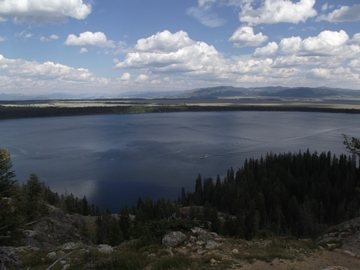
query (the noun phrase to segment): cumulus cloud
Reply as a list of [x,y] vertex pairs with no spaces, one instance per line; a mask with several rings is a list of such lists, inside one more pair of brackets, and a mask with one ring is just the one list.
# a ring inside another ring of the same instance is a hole
[[280,45],[281,50],[286,54],[293,54],[297,52],[301,49],[301,45],[302,39],[299,37],[291,37],[289,38],[285,38],[281,40],[279,45]]
[[15,37],[19,37],[27,39],[33,36],[33,34],[29,33],[25,32],[27,31],[23,31],[19,33],[17,33],[16,32]]
[[141,83],[147,80],[148,80],[149,77],[148,76],[144,74],[141,74],[137,76],[135,80],[135,82]]
[[349,37],[345,31],[341,30],[339,32],[326,30],[321,32],[318,36],[312,37],[307,38],[302,41],[302,48],[305,53],[314,54],[319,54],[330,55],[335,53],[348,41]]
[[253,57],[257,57],[268,56],[274,55],[277,51],[279,46],[278,45],[276,42],[270,42],[264,47],[260,48],[256,48],[255,53],[254,51]]
[[6,41],[8,39],[5,37],[0,36],[0,42]]
[[216,13],[210,12],[207,10],[202,8],[196,7],[190,7],[186,12],[188,15],[193,17],[197,20],[202,24],[208,27],[218,27],[224,25],[227,21],[224,19],[219,17]]
[[265,58],[267,59],[259,60],[251,59],[247,61],[238,61],[236,64],[232,65],[230,70],[232,73],[239,74],[251,74],[251,73],[255,74],[259,73],[266,74],[271,71],[271,66],[273,62],[273,60],[269,58]]
[[35,61],[29,61],[22,59],[15,59],[7,58],[0,54],[0,71],[4,75],[0,77],[0,86],[5,92],[18,91],[30,91],[31,93],[42,92],[42,93],[58,91],[65,92],[71,92],[78,91],[81,89],[86,89],[87,93],[94,92],[98,92],[99,88],[105,89],[111,84],[111,80],[107,78],[97,77],[89,70],[84,68],[76,68],[58,63],[47,61],[42,63]]
[[[359,74],[360,74],[360,59],[355,59],[351,60],[348,64],[348,66],[354,73]],[[359,78],[360,80],[360,77],[358,77]]]
[[337,55],[348,56],[357,54],[359,48],[355,46],[351,47],[351,46],[346,45],[349,39],[349,37],[346,32],[342,30],[338,31],[334,31],[324,30],[319,35],[307,38],[303,40],[299,37],[284,38],[280,42],[279,46],[283,53],[288,54],[292,54],[313,56],[333,56]]
[[326,11],[328,8],[328,3],[324,3],[326,4],[323,4],[322,9],[322,11]]
[[[235,58],[226,58],[212,46],[204,42],[194,41],[183,31],[172,33],[168,31],[163,31],[144,39],[140,39],[133,48],[131,48],[122,61],[117,59],[114,62],[114,67],[120,69],[136,69],[141,72],[143,76],[134,77],[134,80],[130,80],[130,75],[126,71],[116,82],[135,87],[145,83],[150,85],[162,81],[161,76],[169,78],[166,74],[171,74],[171,80],[166,84],[174,86],[174,81],[185,83],[191,87],[201,82],[203,86],[210,82],[219,84],[226,83],[241,83],[245,85],[258,83],[262,85],[269,84],[293,85],[297,83],[302,84],[308,80],[316,85],[316,81],[320,82],[320,78],[326,78],[333,86],[340,81],[342,75],[350,86],[359,82],[359,75],[353,76],[359,69],[359,63],[353,59],[360,59],[360,46],[349,44],[350,40],[345,31],[322,31],[319,35],[306,38],[294,37],[284,38],[278,43],[271,41],[266,46],[255,49],[253,55],[245,55]],[[349,63],[346,69],[340,69],[345,63]],[[256,36],[253,32],[249,36]],[[244,39],[244,43],[251,39]]]
[[360,45],[360,33],[355,33],[357,34],[354,34],[353,38],[350,40],[349,41],[350,44],[356,44]]
[[203,75],[208,73],[213,74],[217,72],[221,72],[225,60],[219,54],[214,47],[202,42],[198,42],[191,40],[186,32],[180,31],[172,34],[168,31],[162,31],[148,38],[139,40],[134,47],[133,51],[128,53],[123,61],[116,64],[114,68],[135,68],[144,69],[151,73],[186,73],[195,75],[200,73]]
[[82,81],[87,80],[93,76],[89,70],[82,68],[78,68],[78,69],[57,63],[49,61],[41,63],[34,61],[28,61],[21,59],[8,59],[1,55],[0,56],[0,69],[7,71],[11,75],[16,76],[20,76],[25,78],[29,78],[45,80],[55,80],[78,81]]
[[124,73],[123,73],[121,77],[118,79],[121,81],[129,81],[131,77],[130,73],[126,72]]
[[211,7],[217,0],[198,0],[198,4],[199,6],[204,8],[207,9]]
[[272,67],[277,68],[282,68],[301,67],[314,66],[321,65],[322,63],[321,58],[318,56],[308,56],[288,55],[282,56],[278,56],[274,61]]
[[189,38],[188,34],[184,31],[180,31],[173,34],[167,30],[162,31],[164,32],[159,32],[147,38],[139,39],[136,44],[134,48],[136,51],[147,52],[163,52],[167,53],[171,52],[175,52],[184,47],[190,46],[194,44],[195,42]]
[[347,6],[343,6],[340,8],[335,10],[328,14],[319,16],[316,21],[326,20],[324,21],[335,22],[356,21],[360,21],[360,4],[356,4],[351,7]]
[[95,33],[87,31],[82,33],[77,37],[73,34],[69,35],[64,43],[65,45],[72,46],[91,46],[106,47],[115,48],[115,46],[114,41],[110,40],[107,40],[107,38],[105,34],[101,32],[95,32]]
[[86,53],[89,51],[85,48],[81,48],[80,51],[81,54]]
[[47,23],[45,22],[58,23],[65,22],[68,16],[79,20],[84,19],[91,13],[92,9],[91,5],[83,3],[83,0],[50,0],[52,1],[44,0],[2,0],[0,3],[0,16],[6,18],[8,17],[13,18],[15,23],[27,22],[28,23]]
[[328,78],[330,75],[330,71],[329,69],[319,68],[314,68],[309,71],[306,76],[307,78],[316,79],[321,79]]
[[295,3],[289,0],[265,0],[261,6],[257,9],[254,9],[250,3],[243,5],[239,17],[240,21],[255,25],[260,24],[271,24],[283,22],[290,23],[298,24],[300,22],[305,22],[308,18],[313,17],[317,15],[317,11],[313,7],[315,3],[315,0],[300,0],[299,2]]
[[235,47],[236,47],[257,46],[264,42],[269,38],[261,33],[261,32],[257,34],[254,34],[253,28],[249,26],[240,26],[229,39],[229,41],[233,42]]
[[59,38],[58,36],[53,34],[52,36],[51,34],[49,38],[47,38],[43,36],[40,38],[40,41],[44,42],[48,42],[53,40],[57,40]]

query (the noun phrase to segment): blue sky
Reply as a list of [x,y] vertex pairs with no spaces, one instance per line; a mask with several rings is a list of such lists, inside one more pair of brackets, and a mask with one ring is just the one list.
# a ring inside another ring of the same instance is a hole
[[175,0],[0,0],[0,93],[46,94],[59,92],[77,95],[120,96],[127,92],[185,90],[203,87],[226,85],[245,87],[276,86],[322,86],[347,88],[360,90],[360,1],[353,0]]

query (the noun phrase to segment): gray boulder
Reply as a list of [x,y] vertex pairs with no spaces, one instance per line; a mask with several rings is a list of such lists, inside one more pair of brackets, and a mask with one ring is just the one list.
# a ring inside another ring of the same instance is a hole
[[[330,227],[322,236],[318,239],[319,243],[327,243],[329,248],[340,247],[340,250],[353,256],[360,256],[360,218],[358,217],[342,223],[338,225]],[[333,245],[333,242],[338,243]]]
[[359,231],[357,232],[351,236],[350,236],[343,241],[343,244],[341,248],[344,252],[354,256],[360,257],[360,231]]
[[61,244],[61,249],[65,250],[69,250],[74,249],[75,245],[75,243],[73,242],[68,242],[66,243],[62,245]]
[[207,241],[207,242],[205,246],[206,249],[212,249],[220,246],[223,244],[213,241],[214,240],[211,240]]
[[174,231],[176,232],[172,232],[164,236],[162,240],[162,244],[167,247],[174,247],[179,245],[184,242],[187,238],[186,235],[179,231]]
[[51,252],[47,254],[46,257],[50,259],[55,259],[57,255],[56,252]]
[[99,252],[107,254],[111,254],[113,252],[113,248],[110,246],[105,244],[101,244],[100,246],[99,244],[98,250]]
[[213,236],[210,233],[203,229],[199,227],[195,227],[191,229],[192,233],[195,234],[197,239],[201,241],[206,242],[210,240],[213,240]]

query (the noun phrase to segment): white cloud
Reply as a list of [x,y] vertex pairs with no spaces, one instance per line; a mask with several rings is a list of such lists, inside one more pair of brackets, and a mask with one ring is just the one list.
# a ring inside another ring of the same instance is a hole
[[347,6],[342,6],[341,8],[337,9],[326,15],[322,15],[317,18],[317,21],[326,20],[324,21],[335,22],[356,21],[360,21],[360,4],[356,4],[351,7]]
[[244,5],[245,4],[255,2],[255,0],[228,0],[228,1],[227,5],[230,6],[240,7]]
[[269,38],[261,33],[261,32],[255,35],[252,27],[248,26],[240,26],[229,39],[229,41],[233,42],[235,47],[256,46],[257,46],[264,42]]
[[255,25],[260,24],[271,24],[283,22],[290,23],[298,24],[300,22],[305,22],[308,18],[313,17],[317,15],[317,11],[313,7],[315,3],[315,0],[300,0],[299,2],[295,3],[289,0],[265,0],[261,6],[257,9],[254,9],[250,4],[246,4],[242,6],[242,10],[239,14],[240,21]]
[[8,39],[5,37],[0,36],[0,42],[6,41]]
[[85,48],[81,48],[80,51],[81,54],[86,53],[89,51]]
[[129,81],[131,77],[130,73],[126,72],[124,73],[123,73],[121,77],[118,79],[121,81]]
[[90,4],[83,3],[83,0],[13,0],[2,0],[0,3],[0,15],[4,17],[12,17],[16,23],[26,22],[31,23],[41,23],[48,22],[57,23],[66,21],[68,16],[79,20],[84,19],[90,14],[92,8]]
[[71,34],[69,35],[64,43],[65,45],[72,46],[87,46],[85,45],[91,46],[106,47],[115,48],[114,41],[110,40],[107,40],[107,38],[105,34],[101,32],[95,32],[95,33],[87,31],[82,33],[77,38],[75,35]]
[[314,66],[321,65],[322,63],[321,58],[318,56],[303,56],[291,55],[287,55],[285,56],[278,56],[274,61],[272,67],[277,68],[301,67]]
[[218,27],[223,25],[227,22],[226,20],[219,17],[216,13],[210,12],[207,10],[202,8],[196,7],[190,7],[186,12],[188,15],[193,17],[199,21],[202,24],[208,27]]
[[360,45],[360,33],[355,33],[357,34],[354,34],[353,38],[350,40],[349,41],[350,44],[356,44]]
[[253,57],[257,57],[268,56],[274,55],[277,51],[279,46],[278,46],[276,42],[269,42],[267,45],[261,48],[256,48],[255,53],[254,51]]
[[124,41],[120,41],[116,43],[116,49],[114,53],[115,54],[123,54],[129,52],[129,49],[127,43]]
[[77,81],[81,81],[93,76],[89,70],[81,68],[76,69],[68,66],[48,61],[43,63],[41,63],[34,61],[30,62],[25,60],[19,59],[8,59],[0,55],[0,66],[2,70],[7,70],[9,74],[13,75],[17,75],[25,77],[30,77],[40,79],[61,79]]
[[322,11],[326,11],[328,8],[328,3],[325,3],[322,7]]
[[141,74],[137,76],[135,80],[135,82],[141,83],[147,81],[149,77],[148,76],[144,74]]
[[230,71],[236,74],[249,74],[253,73],[254,74],[261,73],[264,75],[270,72],[271,68],[271,64],[273,63],[273,59],[267,58],[262,60],[257,60],[251,59],[247,61],[239,61],[234,65],[232,65]]
[[325,30],[320,33],[316,36],[307,38],[303,40],[299,37],[284,38],[280,42],[279,46],[283,53],[290,55],[291,54],[314,56],[337,56],[348,57],[353,56],[357,54],[360,46],[350,46],[346,45],[349,39],[349,37],[346,32],[342,30],[338,31],[333,31]]
[[33,94],[39,92],[46,93],[59,91],[64,92],[72,92],[76,91],[81,92],[81,89],[86,89],[87,93],[93,92],[99,94],[99,89],[106,89],[112,82],[107,78],[96,77],[88,69],[82,68],[77,68],[49,61],[41,63],[34,61],[29,61],[22,59],[9,59],[0,54],[0,70],[4,75],[0,77],[0,87],[5,92],[9,92],[18,91],[25,92],[27,91]]
[[330,70],[329,69],[319,68],[314,68],[309,71],[306,76],[308,78],[316,79],[320,79],[329,78],[330,74]]
[[48,38],[47,38],[43,36],[40,38],[40,42],[41,41],[43,42],[48,41],[46,42],[51,41],[58,39],[59,37],[56,35],[52,35]]
[[354,74],[358,74],[357,75],[360,80],[360,75],[359,77],[360,71],[360,59],[355,59],[351,60],[348,64],[348,67],[351,69]]
[[[125,72],[116,82],[121,84],[135,87],[145,83],[149,85],[158,83],[166,77],[168,86],[181,85],[181,88],[190,87],[216,84],[220,85],[224,83],[247,85],[251,86],[269,84],[290,85],[303,84],[308,80],[315,84],[320,82],[319,78],[326,76],[332,86],[339,85],[341,77],[340,72],[348,79],[347,83],[354,86],[359,80],[354,74],[358,67],[358,63],[354,61],[352,57],[360,57],[360,46],[354,45],[348,45],[346,32],[324,31],[317,36],[304,39],[297,37],[286,38],[279,42],[269,42],[266,46],[256,49],[253,55],[242,55],[241,57],[226,59],[214,47],[202,42],[191,40],[186,32],[181,31],[174,33],[164,31],[138,41],[122,61],[114,61],[115,68],[122,69],[136,69],[141,72],[143,76],[138,76],[132,81]],[[346,63],[347,58],[351,64],[345,72],[338,68]],[[334,72],[327,73],[331,69],[338,70],[338,74]],[[258,60],[250,57],[263,57]],[[328,54],[324,55],[323,50],[328,51]]]
[[301,45],[302,39],[299,37],[291,37],[289,38],[285,38],[281,40],[279,45],[280,45],[281,50],[286,54],[294,54],[300,50],[301,49]]
[[191,40],[186,32],[182,31],[177,32],[173,34],[167,30],[162,31],[164,32],[160,32],[148,38],[144,38],[137,41],[137,43],[134,48],[136,51],[147,52],[175,52],[184,47],[193,45],[195,42]]
[[226,60],[218,53],[214,47],[202,42],[197,42],[190,39],[186,32],[180,31],[173,34],[167,31],[163,31],[146,39],[139,40],[132,52],[128,53],[123,61],[116,64],[114,68],[134,68],[146,70],[149,73],[155,74],[158,73],[186,74],[190,76],[204,76],[224,73],[224,65]]
[[217,0],[198,0],[198,4],[199,6],[204,8],[207,9],[211,7]]
[[23,32],[17,33],[16,32],[15,37],[19,37],[27,39],[33,36],[34,35],[30,33],[26,33],[26,31],[21,31]]
[[302,41],[302,47],[304,51],[313,54],[313,53],[318,54],[330,55],[335,53],[346,43],[349,38],[345,31],[341,30],[339,32],[326,30],[321,32],[318,36],[312,37],[307,38]]

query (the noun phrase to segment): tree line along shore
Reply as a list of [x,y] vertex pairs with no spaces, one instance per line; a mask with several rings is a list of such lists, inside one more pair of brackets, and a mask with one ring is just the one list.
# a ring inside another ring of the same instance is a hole
[[0,119],[34,118],[47,117],[74,116],[108,114],[120,114],[143,113],[159,113],[182,112],[191,112],[234,111],[267,111],[290,112],[315,112],[360,114],[360,109],[350,108],[319,107],[311,106],[297,106],[259,105],[216,105],[216,103],[212,105],[150,105],[146,104],[142,105],[134,104],[136,105],[106,106],[69,107],[47,107],[25,106],[6,106],[0,105]]

